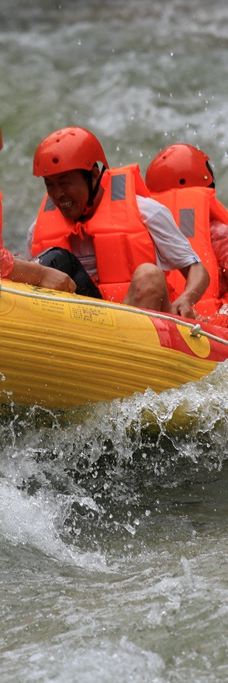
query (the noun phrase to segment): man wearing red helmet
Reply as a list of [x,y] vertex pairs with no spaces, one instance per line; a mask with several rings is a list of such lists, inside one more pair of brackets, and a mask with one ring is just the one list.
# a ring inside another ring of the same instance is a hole
[[[64,290],[72,292],[75,291],[75,284],[68,275],[62,273],[57,270],[43,266],[37,262],[31,262],[16,258],[7,249],[3,247],[2,238],[2,196],[0,193],[0,278],[8,278],[14,281],[21,282],[38,286],[60,290]],[[3,146],[3,139],[1,129],[0,130],[0,151]]]
[[154,193],[161,192],[174,188],[180,188],[194,186],[201,186],[214,188],[215,184],[214,175],[211,167],[209,158],[207,154],[190,144],[176,143],[165,148],[158,153],[151,161],[147,169],[145,178],[147,187]]
[[145,181],[148,188],[152,194],[164,193],[172,189],[182,189],[198,187],[205,188],[205,192],[201,198],[204,202],[208,197],[208,216],[205,216],[205,222],[208,217],[210,228],[210,237],[212,246],[216,257],[219,270],[219,296],[222,297],[227,293],[228,287],[228,211],[219,201],[216,196],[215,187],[215,180],[209,157],[206,153],[190,144],[176,143],[165,148],[158,153],[151,161],[146,172]]
[[[112,300],[152,309],[168,311],[185,316],[194,316],[192,307],[208,286],[209,276],[197,255],[177,228],[170,212],[157,201],[152,200],[136,165],[110,169],[100,142],[91,132],[84,128],[72,127],[55,131],[41,141],[35,152],[33,169],[34,175],[44,177],[47,193],[43,200],[30,239],[31,254],[47,265],[65,268],[75,280],[78,293]],[[174,303],[170,302],[164,273],[175,268],[180,269],[186,280],[185,289]]]

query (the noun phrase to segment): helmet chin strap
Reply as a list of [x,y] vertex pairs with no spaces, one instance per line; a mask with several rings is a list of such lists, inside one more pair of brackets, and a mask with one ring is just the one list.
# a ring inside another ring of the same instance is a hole
[[92,175],[91,173],[88,179],[89,197],[87,206],[90,207],[94,204],[93,203],[95,196],[96,196],[99,189],[102,178],[103,175],[106,169],[107,168],[103,165],[100,173],[98,177],[94,187],[93,186],[92,179]]
[[207,186],[210,188],[215,188],[215,179],[213,170],[209,161],[207,159],[206,164],[206,166],[211,176],[212,180],[210,184]]
[[94,187],[93,188],[93,183],[92,174],[90,171],[88,174],[87,179],[89,195],[88,201],[86,206],[79,220],[85,221],[87,214],[89,209],[93,206],[94,200],[98,192],[102,178],[103,175],[106,169],[107,168],[103,165]]

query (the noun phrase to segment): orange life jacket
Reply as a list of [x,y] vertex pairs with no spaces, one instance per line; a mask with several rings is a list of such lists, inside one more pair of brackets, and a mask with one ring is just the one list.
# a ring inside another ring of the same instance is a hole
[[86,228],[87,233],[93,238],[99,277],[99,283],[103,296],[108,299],[112,298],[116,301],[122,301],[127,291],[135,269],[141,264],[147,262],[156,263],[156,255],[155,248],[152,238],[142,221],[137,205],[136,194],[143,196],[150,196],[137,165],[110,169],[105,173],[103,183],[104,195],[95,213],[88,222]]
[[[136,193],[149,198],[150,194],[146,187],[137,164],[124,167],[107,169],[102,179],[103,196],[93,217],[83,224],[83,230],[92,237],[95,251],[98,275],[98,284],[104,298],[122,302],[127,291],[134,271],[138,265],[146,262],[155,263],[156,259],[155,247],[152,238],[143,223],[137,206]],[[32,255],[34,256],[51,247],[58,246],[72,251],[71,242],[72,236],[79,233],[81,224],[72,222],[65,218],[46,195],[43,200],[40,208],[33,234],[32,249]]]
[[49,194],[45,194],[41,203],[33,231],[31,249],[32,256],[34,257],[54,246],[64,248],[72,252],[71,243],[71,236],[78,233],[78,223],[74,223],[65,218],[58,208],[54,204],[48,195]]
[[[197,187],[192,187],[188,188],[173,189],[165,192],[151,194],[152,197],[169,208],[177,224],[182,232],[189,240],[193,249],[194,249],[209,272],[210,278],[210,283],[200,300],[196,305],[196,309],[201,313],[206,314],[214,313],[217,309],[227,298],[220,300],[219,293],[219,272],[217,260],[211,243],[210,224],[212,220],[222,222],[228,222],[228,210],[216,199],[215,189],[211,188]],[[180,295],[184,288],[184,279],[182,275],[179,271],[175,270],[170,272],[168,278],[168,282],[174,287],[175,293],[175,298]]]

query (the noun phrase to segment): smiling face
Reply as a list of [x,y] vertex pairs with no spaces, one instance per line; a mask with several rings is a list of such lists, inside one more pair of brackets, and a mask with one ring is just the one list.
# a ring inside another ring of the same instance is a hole
[[79,220],[83,214],[86,214],[87,206],[89,198],[89,193],[88,184],[86,179],[80,170],[72,170],[67,172],[48,176],[44,178],[44,180],[48,194],[57,208],[61,211],[64,216],[69,219],[75,221]]

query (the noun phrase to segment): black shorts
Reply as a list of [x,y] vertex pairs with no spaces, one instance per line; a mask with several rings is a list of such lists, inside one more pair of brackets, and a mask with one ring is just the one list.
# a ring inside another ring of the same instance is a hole
[[66,273],[73,279],[76,284],[76,294],[92,297],[102,299],[101,293],[80,262],[80,260],[67,250],[57,247],[53,247],[42,254],[39,258],[39,263],[45,266],[54,268]]

